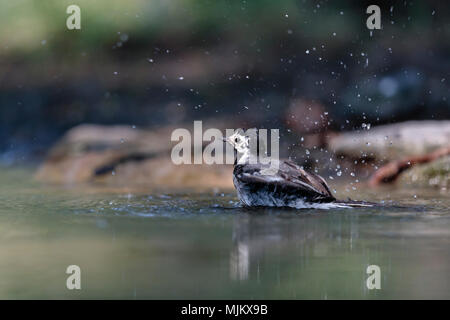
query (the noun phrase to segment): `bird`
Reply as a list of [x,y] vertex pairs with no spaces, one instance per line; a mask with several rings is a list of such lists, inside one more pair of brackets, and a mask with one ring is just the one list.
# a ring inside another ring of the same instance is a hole
[[[278,161],[277,170],[271,174],[266,174],[265,170],[269,170],[270,164],[262,163],[258,160],[258,156],[250,147],[250,139],[255,137],[251,137],[243,132],[238,130],[229,136],[223,139],[234,147],[235,155],[233,174],[233,182],[236,189],[239,200],[246,207],[287,207],[299,209],[309,208],[322,209],[340,208],[361,207],[369,207],[374,205],[371,203],[351,200],[341,201],[335,198],[326,182],[320,175],[309,172],[290,160],[281,160],[273,159],[270,161]],[[242,154],[238,161],[237,153]]]

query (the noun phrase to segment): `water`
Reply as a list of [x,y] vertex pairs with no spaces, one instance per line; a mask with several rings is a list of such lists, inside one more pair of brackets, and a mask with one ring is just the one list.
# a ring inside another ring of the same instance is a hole
[[[162,298],[296,299],[311,298],[317,299],[450,298],[450,202],[447,191],[406,190],[402,192],[386,189],[377,192],[360,190],[352,191],[355,198],[375,201],[386,200],[411,206],[407,208],[398,207],[322,210],[281,210],[277,209],[249,210],[240,207],[232,190],[225,193],[163,193],[156,191],[94,186],[67,187],[39,185],[31,180],[31,171],[20,169],[0,169],[0,299],[44,298],[122,298],[129,299]],[[81,267],[81,290],[67,290],[66,285],[66,267],[74,264]],[[381,290],[369,290],[366,286],[366,267],[377,264],[381,270]]]

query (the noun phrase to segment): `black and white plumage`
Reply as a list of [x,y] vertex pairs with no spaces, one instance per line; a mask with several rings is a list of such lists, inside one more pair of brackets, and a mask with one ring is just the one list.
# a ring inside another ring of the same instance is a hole
[[249,137],[242,135],[238,131],[225,139],[229,143],[242,155],[239,162],[235,162],[233,173],[233,180],[237,193],[238,197],[243,204],[250,207],[258,206],[304,208],[311,208],[326,209],[344,207],[363,207],[372,206],[371,204],[357,201],[338,201],[332,194],[325,180],[319,175],[305,171],[299,166],[293,162],[288,160],[276,160],[272,159],[272,161],[278,161],[278,170],[272,174],[268,175],[263,172],[270,167],[270,164],[262,164],[256,161],[248,161],[255,156],[250,153],[249,142]]

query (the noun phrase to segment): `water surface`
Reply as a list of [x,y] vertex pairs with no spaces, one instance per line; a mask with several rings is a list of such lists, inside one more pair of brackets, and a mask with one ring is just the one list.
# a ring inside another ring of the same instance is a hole
[[[384,201],[387,206],[382,208],[318,210],[286,210],[276,209],[248,210],[240,206],[233,191],[179,192],[161,192],[154,190],[81,186],[77,187],[45,186],[32,181],[31,170],[4,168],[0,170],[0,299],[45,298],[110,298],[143,299],[147,298],[308,299],[450,298],[450,203],[448,190],[405,190],[381,189],[377,191],[352,190],[351,195],[358,200]],[[74,264],[81,267],[81,290],[67,290],[66,285],[66,267]],[[381,290],[368,290],[366,286],[366,267],[377,264],[381,270]],[[396,207],[394,203],[408,206]]]

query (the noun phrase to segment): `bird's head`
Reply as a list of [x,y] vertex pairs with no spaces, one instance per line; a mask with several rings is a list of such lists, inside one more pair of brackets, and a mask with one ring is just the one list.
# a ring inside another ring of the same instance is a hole
[[239,131],[236,131],[236,132],[229,136],[223,140],[229,143],[239,152],[243,153],[247,150],[249,149],[249,136],[246,136],[243,132]]

